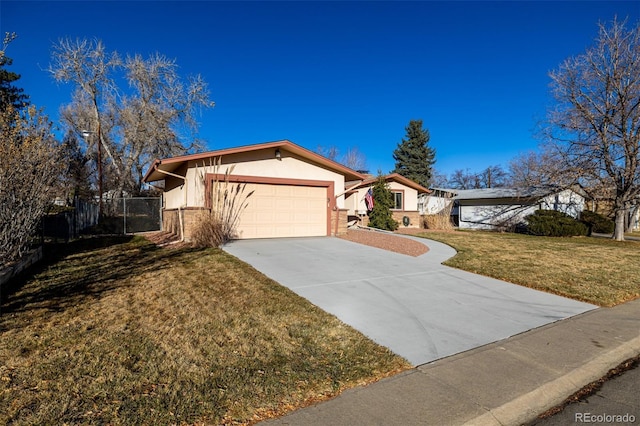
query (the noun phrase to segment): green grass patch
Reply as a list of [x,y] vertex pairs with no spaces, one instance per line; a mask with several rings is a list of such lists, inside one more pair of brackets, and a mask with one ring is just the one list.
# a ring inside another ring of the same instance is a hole
[[48,263],[3,296],[0,323],[0,424],[249,424],[337,394],[348,388],[371,382],[411,367],[407,362],[237,259],[218,249],[160,249],[142,238],[86,239],[68,246],[59,246],[48,259]]
[[419,235],[450,245],[459,252],[456,256],[445,262],[446,265],[522,285],[602,306],[613,306],[640,297],[640,242],[634,241],[617,242],[609,239],[584,237],[559,238],[530,236],[518,234],[475,231],[457,231],[455,232],[430,232]]

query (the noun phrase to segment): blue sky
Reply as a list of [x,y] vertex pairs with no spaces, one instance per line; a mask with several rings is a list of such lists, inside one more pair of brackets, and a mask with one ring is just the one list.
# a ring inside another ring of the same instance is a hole
[[123,2],[5,1],[0,2],[0,30],[19,33],[6,54],[15,61],[9,69],[22,75],[17,84],[56,121],[59,107],[71,99],[72,86],[57,84],[44,70],[50,63],[51,46],[62,37],[101,39],[109,50],[146,56],[157,51],[177,61],[182,76],[201,74],[208,83],[215,108],[202,112],[200,135],[211,149],[287,139],[314,151],[318,146],[335,146],[343,151],[356,146],[366,157],[369,170],[388,172],[394,167],[392,155],[410,119],[422,119],[432,135],[430,145],[436,149],[436,170],[449,174],[457,169],[479,170],[498,163],[505,167],[518,153],[537,148],[534,130],[550,102],[548,73],[568,57],[582,53],[597,35],[597,22],[628,17],[631,25],[640,20],[640,1],[434,2],[214,2],[129,1]]

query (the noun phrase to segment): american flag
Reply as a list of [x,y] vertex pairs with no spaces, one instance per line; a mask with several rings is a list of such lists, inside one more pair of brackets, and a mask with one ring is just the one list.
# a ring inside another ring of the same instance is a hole
[[374,201],[372,187],[371,189],[370,187],[365,196],[365,201],[367,208],[369,211],[373,210],[374,205]]

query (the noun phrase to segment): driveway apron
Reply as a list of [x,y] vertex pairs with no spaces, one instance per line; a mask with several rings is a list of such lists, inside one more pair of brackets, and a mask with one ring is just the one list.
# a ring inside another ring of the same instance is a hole
[[225,246],[224,250],[244,261],[263,273],[361,332],[373,340],[405,358],[414,365],[422,364],[512,336],[516,334],[596,308],[596,306],[444,266],[440,263],[456,254],[454,249],[441,243],[430,240],[418,239],[429,247],[429,252],[418,257],[412,257],[331,237],[239,240]]

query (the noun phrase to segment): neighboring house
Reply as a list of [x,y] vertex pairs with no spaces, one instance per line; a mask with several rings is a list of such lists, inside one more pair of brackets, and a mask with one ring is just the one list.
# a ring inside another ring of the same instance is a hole
[[446,210],[450,209],[453,202],[453,198],[455,194],[455,190],[438,188],[431,188],[431,192],[420,194],[418,201],[418,207],[420,215],[432,215],[439,214]]
[[[526,189],[504,188],[494,188],[465,190],[445,189],[433,190],[444,201],[432,200],[430,206],[436,206],[443,203],[453,195],[453,205],[451,212],[454,223],[461,229],[477,229],[500,230],[508,229],[525,221],[525,217],[539,209],[560,211],[577,218],[584,209],[585,197],[579,189],[563,189],[556,187],[535,187]],[[436,214],[435,208],[427,214]]]
[[[258,238],[312,236],[327,236],[346,230],[347,212],[345,205],[345,182],[365,180],[364,175],[286,140],[278,141],[165,159],[155,161],[145,176],[144,182],[164,181],[163,214],[163,229],[179,234],[183,229],[186,240],[190,238],[193,225],[198,212],[210,208],[212,188],[216,180],[223,181],[225,172],[230,172],[228,180],[234,183],[247,183],[245,193],[254,192],[247,200],[247,208],[241,213],[238,229],[238,238]],[[213,165],[220,160],[220,166]]]
[[636,205],[634,207],[633,213],[631,216],[630,221],[630,225],[629,227],[631,231],[640,231],[640,206]]
[[[388,186],[393,195],[394,205],[392,209],[392,216],[400,225],[400,227],[412,227],[417,228],[421,227],[421,221],[418,200],[422,194],[427,194],[431,191],[415,182],[396,173],[384,176]],[[362,181],[347,183],[347,191],[345,197],[345,206],[348,210],[348,214],[350,223],[357,223],[364,226],[368,225],[367,207],[365,201],[365,195],[378,178],[370,176]]]

